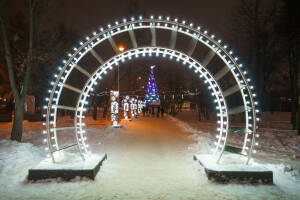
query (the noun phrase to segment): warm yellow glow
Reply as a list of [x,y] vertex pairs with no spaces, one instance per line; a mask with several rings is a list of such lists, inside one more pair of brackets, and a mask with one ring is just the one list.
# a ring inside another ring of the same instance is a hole
[[118,48],[120,52],[123,52],[125,49],[126,48],[122,45],[118,45],[120,46]]

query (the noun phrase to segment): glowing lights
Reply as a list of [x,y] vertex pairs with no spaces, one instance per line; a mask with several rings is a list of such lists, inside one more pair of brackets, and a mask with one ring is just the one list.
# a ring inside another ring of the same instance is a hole
[[[120,24],[117,20],[112,30],[109,30],[115,35],[128,30],[128,27],[135,25],[140,28],[150,28],[152,25],[157,24],[158,28],[168,30],[172,27],[177,29],[188,36],[198,38],[203,44],[217,52],[219,56],[224,56],[224,61],[231,70],[231,72],[235,78],[237,83],[243,83],[248,87],[241,87],[241,91],[244,103],[252,107],[251,112],[246,112],[246,120],[249,124],[259,120],[259,118],[255,116],[258,111],[254,106],[257,102],[252,103],[253,99],[256,95],[252,93],[253,86],[249,86],[250,79],[244,76],[248,73],[239,69],[244,66],[241,64],[237,64],[238,57],[231,58],[233,51],[226,52],[227,45],[221,45],[222,40],[210,40],[215,38],[214,34],[209,36],[207,31],[201,32],[200,26],[197,26],[197,30],[193,28],[194,24],[183,20],[181,24],[177,18],[172,21],[170,17],[166,17],[165,21],[162,16],[158,16],[159,21],[152,16],[148,19],[144,19],[140,15],[137,20],[133,16],[128,23],[125,17]],[[168,56],[171,59],[175,58],[175,59],[191,68],[195,68],[197,73],[200,72],[200,78],[203,78],[208,85],[214,95],[214,101],[217,103],[219,111],[218,115],[221,127],[219,129],[221,135],[219,139],[224,138],[223,133],[227,134],[226,130],[228,129],[227,124],[228,117],[227,113],[226,102],[222,94],[222,90],[214,82],[213,76],[204,70],[205,71],[199,70],[202,66],[192,59],[185,59],[186,55],[176,51],[162,48],[158,48],[148,47],[148,49],[145,48],[134,49],[134,51],[128,50],[129,54],[121,58],[114,58],[110,64],[111,65],[103,66],[103,71],[97,73],[96,79],[101,79],[103,74],[107,74],[106,70],[112,68],[112,67],[133,57],[146,56],[154,54],[159,57],[160,53],[164,58]],[[102,32],[98,33],[95,31],[91,33],[95,36],[91,38],[95,41],[93,41],[88,37],[85,38],[87,42],[80,42],[81,47],[73,47],[74,53],[72,54],[68,53],[67,56],[69,60],[68,61],[64,60],[64,67],[58,67],[59,70],[65,70],[58,75],[56,73],[54,76],[57,80],[66,81],[69,75],[76,65],[72,64],[69,68],[68,64],[75,60],[77,64],[81,59],[90,49],[95,47],[103,41],[108,39],[109,34],[101,27],[98,29]],[[49,90],[50,96],[49,101],[57,104],[60,98],[62,87],[56,84],[58,81],[54,82],[50,82],[54,89]],[[126,53],[124,45],[118,45],[118,50],[121,54]],[[82,89],[82,97],[84,97],[84,102],[86,102],[86,97],[90,95]],[[53,115],[49,108],[46,113],[56,119],[56,110]],[[82,146],[86,153],[90,152],[85,144],[83,139]],[[77,132],[78,134],[82,134],[82,129],[83,123],[80,121],[80,127]],[[220,142],[217,143],[218,149],[224,148],[225,144]],[[80,116],[86,109],[77,107]],[[256,125],[253,124],[252,130],[255,134]],[[94,78],[91,78],[93,84],[96,85]],[[88,91],[92,90],[92,86],[88,87]],[[107,24],[108,28],[112,28],[110,24]],[[57,138],[53,137],[56,143]],[[78,118],[81,120],[83,117]],[[251,114],[253,116],[247,116]]]
[[123,52],[125,49],[126,48],[122,45],[119,45],[118,48],[119,52]]

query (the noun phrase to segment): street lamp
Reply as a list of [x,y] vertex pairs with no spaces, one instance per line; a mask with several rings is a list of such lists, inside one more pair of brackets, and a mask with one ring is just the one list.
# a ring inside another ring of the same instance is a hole
[[119,52],[123,52],[125,49],[126,48],[122,45],[119,45],[118,48]]
[[[125,49],[125,48],[121,43],[118,47],[119,52],[122,53]],[[119,65],[118,68],[118,91],[120,91],[119,88]]]

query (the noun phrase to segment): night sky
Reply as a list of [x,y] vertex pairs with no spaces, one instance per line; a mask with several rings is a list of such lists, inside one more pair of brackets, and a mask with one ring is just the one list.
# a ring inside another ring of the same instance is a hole
[[86,34],[90,34],[93,30],[101,26],[114,22],[114,20],[120,20],[124,17],[135,16],[133,15],[141,14],[148,17],[150,14],[168,16],[173,17],[177,17],[181,19],[185,19],[201,25],[210,31],[215,33],[221,37],[226,35],[228,27],[231,9],[240,1],[234,0],[225,0],[227,1],[215,0],[206,1],[200,0],[187,0],[183,1],[167,0],[120,0],[87,0],[83,1],[77,0],[69,0],[59,1],[57,0],[52,2],[47,9],[48,15],[51,16],[49,20],[53,23],[62,22],[66,23],[85,36]]

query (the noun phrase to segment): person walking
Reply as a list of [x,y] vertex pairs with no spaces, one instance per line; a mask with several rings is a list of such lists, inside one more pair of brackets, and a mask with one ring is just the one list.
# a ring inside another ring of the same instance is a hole
[[161,117],[165,116],[164,115],[164,107],[163,107],[160,109],[161,113]]
[[149,107],[147,105],[145,108],[146,115],[148,118],[149,114]]
[[143,118],[144,116],[145,118],[146,107],[142,107]]
[[152,113],[152,117],[156,116],[155,115],[154,107],[151,108]]

